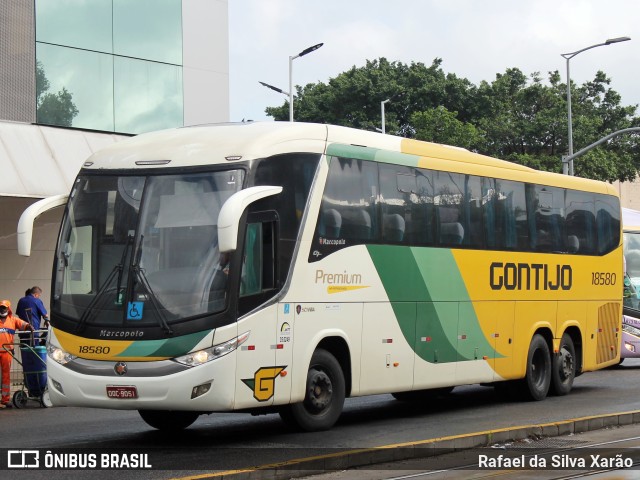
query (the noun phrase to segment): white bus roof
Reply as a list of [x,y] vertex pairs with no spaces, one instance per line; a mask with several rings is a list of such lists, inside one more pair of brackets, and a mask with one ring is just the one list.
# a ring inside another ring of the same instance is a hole
[[[614,194],[613,188],[603,183],[580,178],[539,171],[514,163],[471,152],[462,148],[415,140],[345,127],[301,122],[248,122],[250,123],[223,124],[187,127],[142,134],[103,149],[92,155],[83,166],[88,169],[133,169],[143,167],[181,167],[232,163],[239,160],[251,160],[284,153],[304,152],[309,153],[325,153],[328,145],[343,144],[352,154],[359,147],[390,152],[383,161],[394,163],[394,153],[410,157],[427,159],[419,166],[448,170],[462,169],[471,173],[502,177],[500,173],[513,172],[506,177],[550,185],[570,187]],[[460,167],[464,163],[469,167]]]
[[[345,127],[322,124],[295,122],[251,122],[246,123],[207,125],[179,128],[142,134],[101,150],[89,158],[85,166],[89,168],[135,168],[140,166],[140,162],[148,162],[162,160],[172,160],[167,166],[182,166],[203,165],[228,162],[230,158],[249,160],[286,152],[301,152],[324,153],[327,143],[339,143],[402,152],[401,144],[404,138]],[[414,142],[426,147],[430,146],[447,151],[453,156],[471,154],[463,148],[424,142]],[[529,169],[509,162],[502,162],[516,168]],[[497,162],[503,161],[492,159]]]

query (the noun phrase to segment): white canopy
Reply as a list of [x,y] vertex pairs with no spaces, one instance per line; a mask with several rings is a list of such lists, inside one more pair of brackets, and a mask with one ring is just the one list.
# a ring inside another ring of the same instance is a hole
[[628,208],[622,208],[623,229],[628,230],[626,229],[640,230],[640,211],[633,210]]
[[84,161],[94,152],[127,137],[120,135],[8,122],[0,122],[0,170],[2,174],[0,181],[0,196],[34,197],[39,198],[68,193],[75,178]]

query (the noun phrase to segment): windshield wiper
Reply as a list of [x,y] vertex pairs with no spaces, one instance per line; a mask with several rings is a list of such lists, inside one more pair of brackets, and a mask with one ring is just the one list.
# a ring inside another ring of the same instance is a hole
[[129,234],[122,254],[120,263],[114,266],[114,267],[105,281],[91,301],[85,309],[80,319],[76,328],[76,332],[81,332],[92,315],[97,304],[103,297],[117,272],[118,276],[116,295],[116,300],[118,300],[121,288],[122,277],[124,269],[124,265],[131,243],[133,237]]
[[122,300],[120,296],[121,291],[122,287],[122,281],[124,270],[124,265],[129,248],[129,247],[133,242],[134,237],[130,232],[127,238],[127,242],[121,258],[120,264],[117,265],[118,269],[119,269],[117,282],[116,287],[116,304],[122,304]]
[[173,335],[173,331],[170,327],[158,301],[148,280],[144,271],[140,266],[140,262],[142,251],[142,244],[144,236],[141,234],[133,265],[131,267],[134,274],[134,278],[138,278],[149,295],[158,317],[160,325],[167,335]]

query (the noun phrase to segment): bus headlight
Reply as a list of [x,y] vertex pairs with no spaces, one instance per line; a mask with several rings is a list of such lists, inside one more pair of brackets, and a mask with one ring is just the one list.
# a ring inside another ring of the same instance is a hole
[[205,349],[190,353],[186,355],[174,358],[173,360],[179,363],[189,366],[197,366],[211,361],[221,357],[235,350],[248,339],[250,332],[248,331],[237,337],[228,341]]
[[48,356],[58,363],[64,365],[70,361],[74,360],[77,357],[65,351],[61,348],[51,344],[47,348]]

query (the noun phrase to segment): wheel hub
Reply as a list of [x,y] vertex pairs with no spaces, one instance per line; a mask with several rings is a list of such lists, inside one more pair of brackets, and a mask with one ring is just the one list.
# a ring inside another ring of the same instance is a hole
[[310,408],[316,412],[319,412],[325,409],[330,405],[333,393],[331,379],[325,372],[316,370],[310,370],[308,380],[308,388],[307,403]]
[[560,354],[560,374],[563,380],[570,378],[572,374],[573,370],[573,358],[570,352],[566,349],[562,347]]

